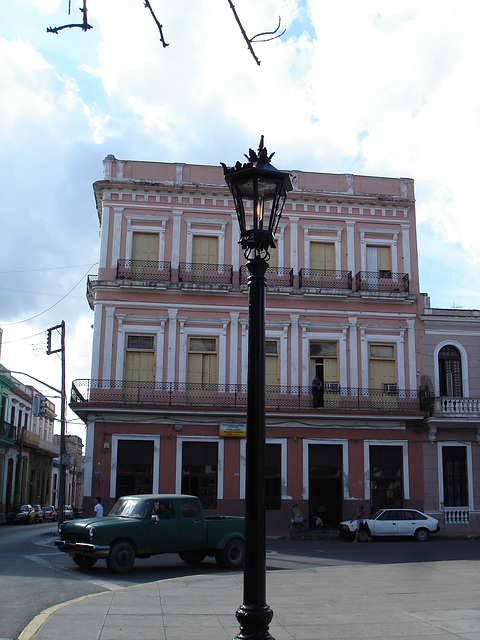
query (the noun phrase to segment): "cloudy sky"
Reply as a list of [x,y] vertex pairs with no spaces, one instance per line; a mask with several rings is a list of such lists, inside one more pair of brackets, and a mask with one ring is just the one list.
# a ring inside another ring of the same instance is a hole
[[[250,146],[255,148],[262,133],[278,168],[414,178],[416,191],[421,290],[429,294],[434,307],[480,308],[480,211],[475,194],[480,168],[480,84],[478,80],[480,4],[477,0],[336,0],[235,0],[235,7],[249,36],[275,29],[281,15],[283,38],[253,47],[262,64],[258,66],[246,47],[227,0],[149,0],[170,46],[162,47],[158,30],[143,0],[87,0],[90,30],[66,29],[54,35],[45,29],[82,21],[82,0],[65,0],[3,0],[0,4],[0,326],[3,330],[2,364],[13,370],[26,372],[56,387],[60,387],[60,357],[45,355],[46,329],[66,320],[67,390],[75,378],[89,378],[93,315],[85,299],[86,275],[96,273],[98,252],[98,224],[91,183],[103,177],[103,158],[112,153],[116,158],[219,165],[220,161],[234,164]],[[67,431],[83,435],[81,424],[71,414]]]

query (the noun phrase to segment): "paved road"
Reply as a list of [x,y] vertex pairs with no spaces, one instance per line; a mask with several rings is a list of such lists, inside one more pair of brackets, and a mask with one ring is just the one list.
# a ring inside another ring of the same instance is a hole
[[[45,523],[32,526],[0,527],[0,640],[17,638],[18,634],[35,615],[49,607],[84,595],[108,591],[136,584],[144,584],[166,578],[223,573],[213,560],[208,559],[200,566],[193,567],[185,564],[177,556],[172,554],[136,561],[133,571],[125,575],[115,575],[108,572],[105,562],[101,561],[88,571],[81,571],[67,555],[58,552],[53,543],[56,530],[55,525]],[[419,543],[409,540],[383,540],[368,544],[354,544],[335,540],[324,542],[309,540],[294,542],[288,539],[268,540],[267,566],[269,571],[288,570],[334,566],[366,564],[416,563],[443,560],[480,560],[480,546],[477,540],[451,540],[433,538],[428,543]]]

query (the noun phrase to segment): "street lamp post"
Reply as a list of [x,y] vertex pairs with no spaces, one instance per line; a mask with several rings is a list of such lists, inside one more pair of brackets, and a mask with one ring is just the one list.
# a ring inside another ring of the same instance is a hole
[[245,523],[244,599],[236,614],[241,629],[235,640],[273,640],[268,628],[274,614],[266,602],[266,538],[265,515],[265,314],[266,280],[270,248],[275,248],[274,236],[282,213],[287,194],[293,188],[289,174],[279,171],[269,163],[273,155],[268,155],[262,136],[257,154],[251,148],[245,164],[238,163],[232,168],[222,163],[225,179],[233,197],[240,228],[240,243],[247,261],[249,297],[247,400],[246,482]]

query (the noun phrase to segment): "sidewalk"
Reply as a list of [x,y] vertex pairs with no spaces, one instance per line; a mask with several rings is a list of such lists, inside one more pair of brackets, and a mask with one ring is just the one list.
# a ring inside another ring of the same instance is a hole
[[[267,575],[267,603],[275,611],[270,631],[275,640],[383,639],[419,640],[478,640],[480,636],[480,564],[477,560],[381,565],[326,566],[313,569],[286,571],[269,571]],[[243,600],[243,575],[239,573],[222,573],[214,576],[197,576],[164,580],[85,597],[47,610],[35,618],[19,636],[19,640],[186,640],[231,640],[240,631],[234,613]]]

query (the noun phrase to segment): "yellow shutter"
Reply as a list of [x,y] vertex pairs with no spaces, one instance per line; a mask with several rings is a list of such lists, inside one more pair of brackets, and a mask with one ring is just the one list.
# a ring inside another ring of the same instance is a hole
[[338,363],[337,359],[331,358],[325,358],[323,362],[324,362],[324,380],[330,382],[338,382],[339,380],[338,367]]
[[[133,403],[138,401],[140,387],[152,387],[155,379],[155,352],[127,351],[125,356],[124,375],[124,380],[126,383],[124,390],[124,399]],[[127,383],[140,383],[130,385]]]
[[195,263],[214,265],[218,264],[218,237],[201,236],[197,235],[193,237],[192,256],[192,262]]
[[279,385],[279,377],[278,354],[267,354],[265,360],[265,381],[267,386],[275,386],[275,387]]
[[312,242],[310,245],[310,269],[329,270],[335,270],[335,252],[333,243],[320,243]]
[[378,247],[377,251],[378,271],[391,271],[391,264],[390,247]]
[[132,238],[132,260],[153,261],[158,261],[159,256],[158,251],[159,238],[158,234],[150,233],[144,233],[134,232]]

